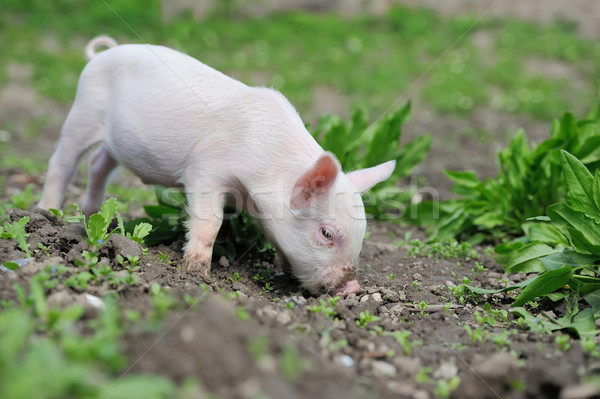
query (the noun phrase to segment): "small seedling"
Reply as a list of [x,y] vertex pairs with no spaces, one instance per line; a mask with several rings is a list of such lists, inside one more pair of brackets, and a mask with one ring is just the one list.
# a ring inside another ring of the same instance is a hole
[[283,376],[289,381],[293,382],[298,380],[303,375],[304,375],[309,368],[310,364],[309,360],[301,355],[293,344],[289,344],[283,346],[283,353],[280,359],[280,365]]
[[397,276],[393,273],[389,273],[391,274],[385,277],[390,281],[393,281],[396,277]]
[[420,287],[423,285],[417,280],[413,280],[412,283],[413,290],[414,292],[418,292]]
[[360,311],[359,318],[356,322],[358,326],[362,328],[366,328],[370,322],[380,321],[380,317],[371,314],[369,310],[366,310],[361,312]]
[[154,318],[159,319],[163,319],[166,315],[169,309],[175,305],[175,299],[168,294],[167,288],[161,288],[158,283],[153,283],[151,287],[151,302],[153,306],[154,310]]
[[29,222],[30,218],[26,216],[17,221],[11,224],[9,223],[5,223],[3,228],[0,228],[0,238],[7,239],[17,239],[17,242],[20,249],[25,253],[26,257],[31,257],[30,244],[26,241],[29,234],[25,232],[25,225]]
[[555,337],[555,341],[561,351],[565,352],[569,350],[571,346],[571,340],[569,336],[565,334],[560,334]]
[[391,332],[388,331],[384,332],[384,335],[388,335],[394,337],[398,343],[402,346],[403,352],[405,356],[410,356],[411,352],[414,347],[422,345],[421,341],[413,340],[408,339],[411,334],[411,332],[407,330],[399,330]]
[[21,193],[15,194],[10,197],[10,201],[14,208],[18,208],[24,210],[32,208],[34,203],[37,201],[37,195],[33,194],[33,191],[35,187],[33,184],[29,184]]
[[328,318],[333,321],[337,315],[337,313],[332,306],[330,306],[328,302],[322,299],[320,299],[320,304],[318,305],[314,305],[307,307],[307,310],[314,313],[322,313]]
[[228,277],[228,278],[232,283],[241,281],[242,279],[239,274],[238,272],[234,272],[233,275],[233,277]]
[[51,256],[50,255],[51,248],[52,247],[43,245],[41,242],[38,242],[38,249],[37,249],[33,252],[37,253],[41,253],[47,257]]
[[[98,213],[91,215],[87,221],[85,216],[79,207],[80,206],[75,205],[76,210],[78,211],[79,215],[66,218],[66,221],[72,223],[81,222],[87,234],[86,241],[94,251],[95,250],[102,246],[111,235],[118,229],[122,234],[124,233],[123,224],[120,214],[117,210],[117,202],[115,198],[110,198],[104,202],[101,209]],[[112,220],[116,215],[120,225],[109,233],[108,229]]]
[[64,211],[61,209],[56,209],[50,208],[49,210],[52,214],[52,215],[58,219],[62,219],[64,216]]
[[588,353],[591,357],[596,358],[600,358],[600,349],[599,349],[597,344],[595,338],[590,336],[585,336],[581,338],[581,344],[582,350],[586,353]]
[[452,376],[449,380],[443,379],[438,380],[436,387],[434,391],[437,397],[442,398],[449,398],[452,392],[458,388],[460,381],[460,377],[456,376]]
[[426,317],[427,316],[427,312],[426,314],[425,311],[429,306],[426,302],[422,301],[421,301],[416,305],[420,312],[420,313],[422,317]]

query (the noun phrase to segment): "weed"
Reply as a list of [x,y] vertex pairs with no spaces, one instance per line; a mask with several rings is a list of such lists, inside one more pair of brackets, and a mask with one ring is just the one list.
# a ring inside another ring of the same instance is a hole
[[583,351],[588,354],[592,357],[598,359],[596,358],[600,358],[600,349],[597,344],[595,337],[589,336],[583,336],[585,337],[581,337],[581,339],[580,343]]
[[434,391],[437,397],[444,398],[449,398],[452,392],[457,389],[460,383],[460,379],[457,375],[448,379],[442,379],[438,380]]
[[571,339],[569,335],[565,334],[560,334],[555,336],[555,342],[561,351],[565,352],[569,350],[571,346]]
[[251,316],[243,307],[239,306],[237,306],[235,311],[236,315],[240,320],[245,321],[250,320]]
[[472,345],[473,345],[484,342],[486,339],[488,335],[487,331],[481,326],[474,329],[473,329],[469,326],[465,324],[464,323],[463,327],[468,336],[470,340]]
[[[117,210],[117,202],[115,198],[110,198],[104,202],[99,212],[90,216],[88,221],[79,207],[75,205],[79,215],[66,218],[66,221],[71,223],[80,222],[82,223],[87,235],[86,241],[93,250],[96,250],[105,243],[108,238],[118,229],[124,234],[120,213]],[[120,226],[109,232],[108,229],[115,215],[116,215],[120,222]]]
[[371,314],[369,310],[364,310],[366,311],[361,311],[359,315],[359,319],[356,322],[358,326],[362,328],[366,328],[367,327],[369,323],[379,321],[380,317]]
[[397,276],[393,273],[391,273],[385,277],[390,281],[393,281],[396,277]]
[[232,283],[237,282],[243,281],[238,272],[234,272],[233,275],[233,277],[228,277],[228,278]]
[[296,381],[308,371],[310,364],[309,360],[301,355],[293,344],[283,345],[283,352],[280,358],[280,365],[282,374],[287,380],[292,382]]
[[38,249],[35,250],[35,253],[41,253],[45,256],[48,257],[50,256],[51,248],[50,246],[46,246],[40,242],[38,242]]
[[34,188],[35,190],[35,185],[29,184],[21,193],[15,194],[10,197],[10,200],[12,207],[17,208],[24,210],[31,209],[38,199],[38,195],[33,193]]
[[168,265],[172,265],[172,261],[168,259],[169,257],[169,255],[160,251],[158,251],[158,255],[157,256],[159,261],[164,262]]
[[420,287],[423,285],[417,280],[413,280],[412,283],[413,290],[414,292],[418,292]]
[[176,302],[174,298],[169,295],[167,288],[161,288],[159,284],[153,283],[151,287],[151,296],[150,300],[154,310],[154,318],[158,320],[162,319],[166,316],[168,311],[174,306]]
[[11,224],[7,222],[5,222],[3,227],[0,227],[0,238],[7,239],[16,239],[19,247],[26,257],[31,257],[30,244],[26,241],[29,234],[25,232],[25,225],[30,221],[29,217],[25,216],[18,221]]
[[319,305],[315,304],[316,305],[308,306],[307,308],[310,312],[317,313],[321,313],[331,320],[335,320],[337,313],[331,303],[323,299],[319,299]]
[[417,239],[409,241],[409,246],[408,253],[412,256],[422,256],[449,259],[465,259],[466,262],[478,256],[477,250],[475,250],[469,242],[459,242],[454,239],[450,238],[443,241],[435,240],[422,241]]
[[403,354],[409,357],[414,347],[422,345],[421,341],[413,340],[409,340],[409,336],[411,335],[411,332],[407,330],[392,331],[394,332],[386,331],[382,334],[394,337],[401,346],[403,350]]

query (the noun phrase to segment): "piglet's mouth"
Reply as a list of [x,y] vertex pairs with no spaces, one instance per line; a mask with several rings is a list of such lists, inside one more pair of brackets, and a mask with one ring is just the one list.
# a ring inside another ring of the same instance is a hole
[[354,280],[347,281],[345,285],[340,288],[338,288],[336,293],[335,294],[335,295],[346,296],[353,293],[357,293],[360,292],[361,288],[359,284],[356,279],[352,279]]

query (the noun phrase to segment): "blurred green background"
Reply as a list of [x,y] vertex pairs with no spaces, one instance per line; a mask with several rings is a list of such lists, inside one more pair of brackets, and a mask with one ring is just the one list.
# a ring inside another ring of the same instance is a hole
[[441,169],[474,169],[484,177],[495,173],[494,155],[520,127],[524,127],[531,141],[546,138],[552,119],[569,110],[580,116],[596,103],[599,83],[600,46],[589,32],[582,34],[577,23],[566,13],[541,24],[491,12],[481,19],[482,7],[471,8],[469,1],[454,1],[456,10],[429,8],[410,7],[390,1],[281,2],[285,7],[266,1],[147,1],[3,0],[0,15],[0,171],[14,170],[42,176],[75,93],[78,76],[85,63],[82,49],[92,37],[107,33],[121,43],[152,43],[174,47],[248,84],[272,86],[287,96],[306,122],[314,126],[322,114],[336,114],[346,118],[357,106],[366,110],[372,120],[412,99],[412,121],[405,126],[407,140],[426,133],[433,136],[433,150],[417,172],[422,182],[445,192],[450,183],[442,176]]

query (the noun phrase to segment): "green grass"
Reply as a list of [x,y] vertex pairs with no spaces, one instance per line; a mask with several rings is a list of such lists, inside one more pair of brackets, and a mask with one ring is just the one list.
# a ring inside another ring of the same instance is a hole
[[[538,118],[546,118],[571,107],[580,108],[594,99],[600,77],[596,69],[589,66],[600,58],[600,48],[592,41],[579,38],[572,24],[557,23],[544,26],[513,20],[493,20],[477,23],[461,41],[456,41],[476,22],[474,17],[443,19],[431,10],[396,8],[383,17],[361,16],[347,19],[334,15],[322,15],[293,12],[262,19],[232,17],[222,12],[202,22],[194,21],[190,15],[183,14],[166,23],[161,18],[159,1],[108,2],[113,11],[104,2],[36,1],[31,2],[7,1],[0,19],[4,37],[0,46],[0,65],[19,63],[33,64],[33,85],[42,95],[65,103],[72,102],[79,72],[85,64],[81,53],[87,40],[101,33],[108,33],[123,43],[144,42],[168,45],[183,51],[250,84],[263,84],[281,89],[302,111],[306,111],[314,99],[314,87],[329,87],[347,97],[350,103],[380,112],[386,109],[427,70],[427,76],[423,84],[423,95],[428,105],[437,111],[464,114],[480,107],[490,107],[496,110],[521,113]],[[590,85],[582,88],[572,87],[568,79],[539,76],[525,67],[525,61],[533,57],[545,62],[562,62]],[[479,49],[473,40],[478,34],[491,36],[491,49]],[[0,70],[0,84],[8,81],[7,71]]]

